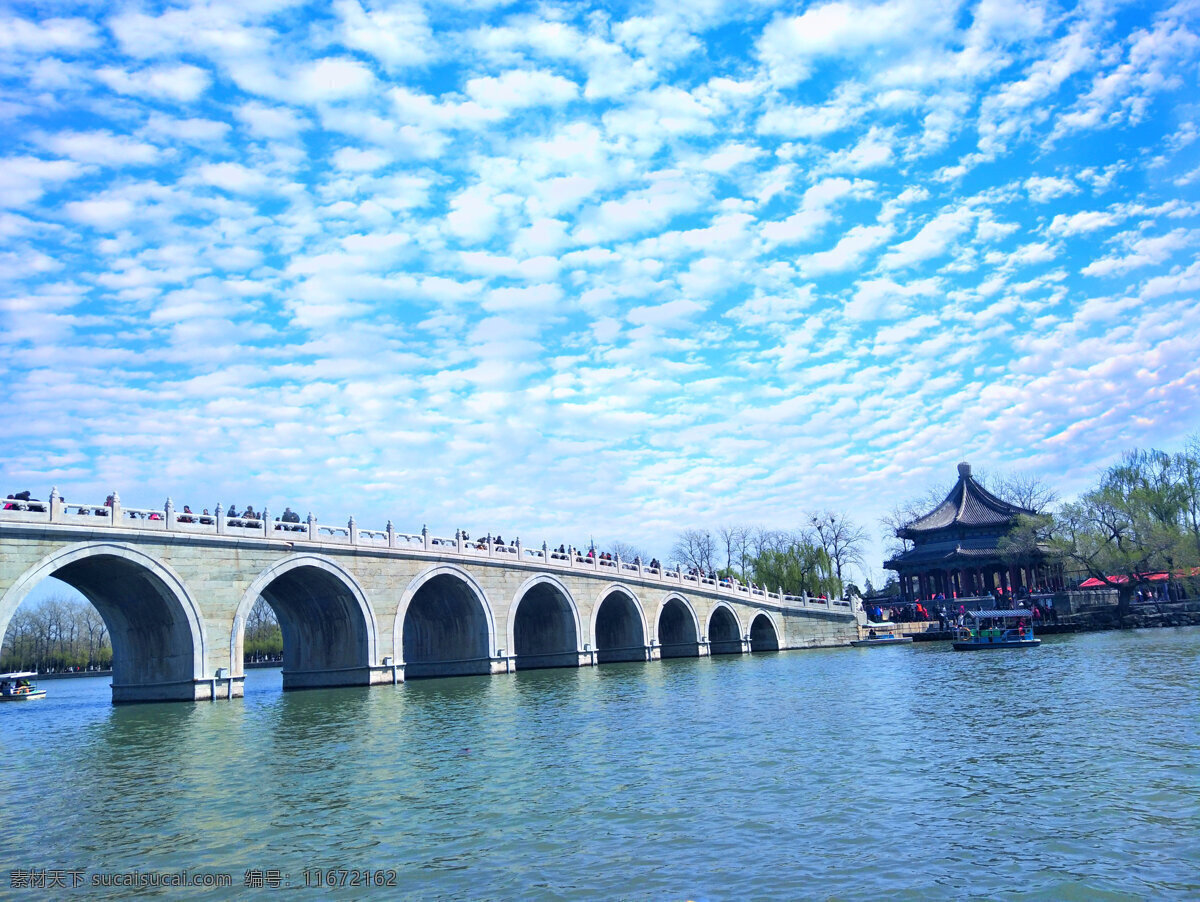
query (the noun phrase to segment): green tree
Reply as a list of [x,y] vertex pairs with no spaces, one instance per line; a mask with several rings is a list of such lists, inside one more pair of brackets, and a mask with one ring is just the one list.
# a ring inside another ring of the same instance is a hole
[[1127,451],[1120,462],[1104,472],[1097,487],[1081,496],[1076,502],[1064,505],[1056,521],[1051,544],[1069,562],[1102,582],[1119,590],[1122,601],[1127,602],[1144,574],[1162,571],[1175,574],[1183,564],[1195,561],[1198,553],[1188,526],[1187,475],[1180,458],[1157,450]]
[[752,559],[750,568],[755,582],[770,591],[781,589],[787,594],[800,595],[806,592],[811,595],[841,596],[841,583],[834,574],[831,559],[824,549],[802,540],[794,540],[783,548],[768,548]]

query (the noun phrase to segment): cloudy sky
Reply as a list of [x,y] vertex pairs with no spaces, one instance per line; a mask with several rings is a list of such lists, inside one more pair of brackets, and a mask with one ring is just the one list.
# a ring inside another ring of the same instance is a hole
[[10,2],[0,5],[0,294],[4,488],[96,502],[115,487],[127,504],[289,505],[331,523],[498,532],[533,543],[623,540],[664,556],[680,528],[735,522],[792,528],[818,508],[846,510],[879,536],[878,515],[932,485],[952,483],[960,458],[983,470],[1035,472],[1070,495],[1128,446],[1174,447],[1200,423],[1200,124],[1200,3],[893,0],[885,3],[680,0],[628,4],[214,0],[194,4]]

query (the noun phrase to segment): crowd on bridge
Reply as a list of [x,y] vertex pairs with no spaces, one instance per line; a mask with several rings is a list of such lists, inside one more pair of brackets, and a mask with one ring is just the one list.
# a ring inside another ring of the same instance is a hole
[[45,503],[31,497],[31,493],[28,489],[18,493],[8,494],[3,510],[13,510],[42,512],[46,511]]

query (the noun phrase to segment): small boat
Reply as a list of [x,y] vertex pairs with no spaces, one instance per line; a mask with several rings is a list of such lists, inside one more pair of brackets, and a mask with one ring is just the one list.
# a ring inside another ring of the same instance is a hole
[[0,702],[30,701],[44,699],[47,693],[45,689],[39,689],[33,681],[37,676],[37,672],[13,672],[0,675]]
[[851,641],[850,645],[856,647],[870,647],[911,644],[914,641],[912,637],[895,635],[890,633],[879,635],[872,628],[866,638]]
[[975,624],[969,629],[960,631],[960,638],[953,642],[954,650],[972,650],[996,648],[1022,648],[1041,645],[1040,640],[1034,637],[1032,612],[1025,609],[1010,610],[982,610],[966,612]]

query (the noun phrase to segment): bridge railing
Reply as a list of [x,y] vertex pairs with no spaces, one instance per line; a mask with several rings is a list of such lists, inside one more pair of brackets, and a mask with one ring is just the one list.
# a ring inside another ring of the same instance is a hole
[[790,594],[699,573],[645,566],[640,560],[626,561],[617,556],[608,559],[564,544],[559,551],[544,544],[540,547],[524,547],[518,539],[510,543],[498,542],[490,536],[470,540],[460,532],[451,537],[433,536],[425,528],[419,533],[398,533],[389,520],[386,529],[360,529],[351,517],[346,526],[321,525],[310,513],[306,521],[273,519],[266,509],[249,517],[228,514],[218,505],[213,513],[177,512],[169,497],[163,508],[124,508],[116,491],[102,504],[69,502],[52,489],[49,502],[33,499],[0,499],[0,520],[179,532],[184,533],[306,540],[323,543],[397,549],[478,559],[482,558],[537,565],[548,568],[612,573],[616,577],[633,576],[639,580],[698,588],[718,594],[746,598],[787,607],[853,613],[851,601]]

